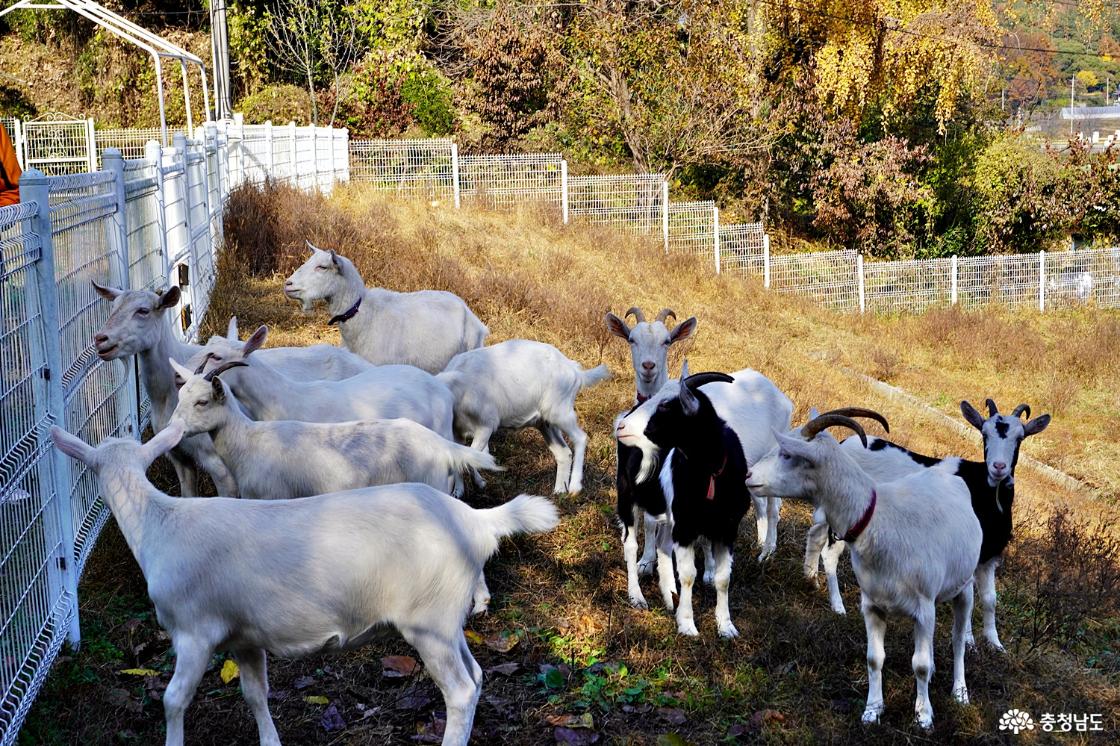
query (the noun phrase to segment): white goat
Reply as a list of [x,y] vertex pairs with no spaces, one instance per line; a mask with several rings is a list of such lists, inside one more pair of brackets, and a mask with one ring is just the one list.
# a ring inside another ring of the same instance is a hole
[[176,655],[175,672],[163,696],[169,746],[180,746],[184,739],[184,713],[217,648],[229,649],[240,667],[242,691],[257,724],[262,746],[278,746],[279,738],[268,708],[267,651],[285,658],[358,647],[369,640],[378,626],[391,623],[414,648],[444,696],[447,716],[443,745],[467,745],[483,677],[464,639],[462,626],[476,579],[501,538],[518,533],[549,531],[558,521],[557,509],[544,498],[522,495],[496,509],[476,510],[426,485],[406,484],[367,488],[293,500],[260,501],[225,498],[171,498],[152,486],[144,473],[154,459],[171,449],[183,434],[182,423],[174,422],[145,444],[111,437],[95,448],[55,426],[51,432],[57,448],[93,469],[104,497],[144,575],[160,625],[169,633]]
[[[455,429],[460,436],[471,441],[472,447],[486,452],[491,435],[499,428],[518,428],[534,426],[542,433],[557,463],[554,491],[576,493],[581,491],[587,435],[580,427],[575,409],[575,399],[580,391],[610,377],[605,364],[586,371],[551,345],[529,340],[510,340],[498,344],[461,353],[452,358],[445,371],[436,377],[455,394]],[[564,440],[564,434],[573,442],[575,455]]]
[[[703,388],[718,413],[738,435],[744,447],[744,453],[749,463],[767,453],[774,443],[770,435],[770,427],[784,431],[789,429],[793,406],[791,401],[765,377],[752,370],[746,369],[733,374],[738,384],[712,383]],[[669,348],[674,344],[690,337],[695,333],[697,322],[695,317],[690,317],[670,331],[664,322],[670,317],[676,318],[675,312],[667,308],[661,310],[653,322],[647,322],[641,309],[632,306],[624,316],[635,315],[636,323],[632,328],[622,319],[610,312],[605,315],[605,324],[611,333],[627,341],[630,345],[636,380],[635,404],[639,405],[662,391],[669,380],[667,361]],[[776,548],[781,499],[752,496],[756,517],[756,529],[761,561],[772,555]],[[645,516],[646,541],[638,568],[641,575],[651,574],[655,563],[655,543],[651,540],[654,524],[651,516]],[[711,572],[705,574],[706,581],[710,578]],[[763,419],[757,419],[761,412]]]
[[[178,287],[173,286],[161,294],[145,290],[124,290],[92,283],[99,295],[111,302],[111,312],[103,326],[94,336],[95,349],[101,360],[114,360],[136,356],[139,363],[140,378],[151,404],[151,427],[157,433],[167,426],[177,402],[174,373],[169,364],[170,358],[183,363],[199,350],[198,346],[180,342],[173,333],[167,311],[176,307],[182,295]],[[168,455],[178,478],[181,496],[198,495],[197,471],[196,465],[210,474],[220,492],[234,494],[236,485],[205,434],[184,439]]]
[[323,251],[308,243],[312,256],[286,280],[284,290],[287,297],[301,302],[305,311],[310,311],[315,301],[324,300],[332,317],[328,323],[338,325],[346,348],[375,364],[409,364],[432,373],[442,371],[451,358],[461,352],[481,347],[489,331],[460,297],[449,292],[429,290],[407,293],[401,293],[379,288],[367,288],[361,276],[350,260],[331,251]]
[[[347,349],[328,344],[318,344],[301,347],[277,347],[260,349],[257,353],[259,359],[264,360],[281,374],[298,381],[331,380],[342,380],[367,371],[375,366]],[[227,360],[241,359],[244,343],[238,339],[237,317],[231,317],[226,336],[212,335],[200,351],[192,356],[186,367],[194,371],[205,359],[207,370],[217,367]]]
[[917,687],[915,716],[921,728],[932,728],[933,713],[927,690],[934,666],[933,646],[937,602],[953,601],[953,693],[959,702],[968,703],[964,664],[966,640],[973,600],[973,576],[982,541],[981,525],[972,511],[968,488],[960,478],[943,469],[930,469],[890,482],[875,482],[824,429],[833,426],[850,427],[866,445],[866,434],[854,419],[831,413],[816,417],[792,435],[774,432],[778,445],[761,461],[752,465],[747,484],[754,492],[815,501],[823,510],[829,524],[850,547],[853,568],[861,589],[861,608],[866,624],[869,688],[863,722],[877,723],[883,709],[882,672],[887,614],[898,614],[915,619],[913,666]]
[[257,351],[267,338],[267,327],[262,325],[248,339],[240,353],[240,359],[250,364],[228,370],[224,377],[239,402],[255,420],[295,420],[307,422],[349,422],[357,420],[405,418],[415,421],[447,439],[453,439],[454,398],[446,386],[429,373],[408,365],[375,366],[367,372],[339,381],[300,382],[286,377],[258,358]]

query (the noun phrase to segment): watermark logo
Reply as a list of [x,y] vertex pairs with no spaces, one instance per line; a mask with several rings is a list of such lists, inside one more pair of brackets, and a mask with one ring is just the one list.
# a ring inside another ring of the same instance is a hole
[[1034,730],[1035,724],[1032,717],[1028,712],[1013,708],[1004,713],[1000,718],[999,727],[1000,731],[1010,731],[1017,736],[1021,731]]

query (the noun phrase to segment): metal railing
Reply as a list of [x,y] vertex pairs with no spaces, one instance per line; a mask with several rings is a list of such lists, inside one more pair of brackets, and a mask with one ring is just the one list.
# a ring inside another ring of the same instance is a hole
[[[273,178],[323,190],[346,178],[349,168],[337,157],[346,132],[308,128],[280,128],[288,134],[272,138],[273,152],[295,153],[291,160],[281,160],[259,150],[256,130],[229,123],[205,126],[205,135],[191,142],[179,134],[170,149],[148,141],[142,158],[126,160],[117,148],[101,152],[102,171],[50,177],[31,167],[21,177],[21,204],[0,208],[0,744],[15,743],[18,730],[64,641],[79,642],[77,584],[109,512],[98,496],[94,474],[51,447],[49,428],[56,424],[94,444],[109,436],[137,437],[150,418],[150,403],[137,386],[135,361],[101,361],[94,352],[93,335],[109,316],[110,304],[95,293],[91,281],[118,287],[155,289],[177,284],[183,293],[173,326],[182,339],[194,339],[210,301],[221,242],[223,209],[231,189],[246,181]],[[310,179],[288,166],[292,162],[310,162]]]

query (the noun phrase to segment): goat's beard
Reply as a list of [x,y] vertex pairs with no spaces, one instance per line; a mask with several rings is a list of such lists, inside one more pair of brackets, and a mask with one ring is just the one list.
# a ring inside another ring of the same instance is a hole
[[659,460],[658,458],[659,450],[651,441],[646,440],[635,445],[642,451],[642,459],[636,481],[641,484],[651,478],[657,467]]

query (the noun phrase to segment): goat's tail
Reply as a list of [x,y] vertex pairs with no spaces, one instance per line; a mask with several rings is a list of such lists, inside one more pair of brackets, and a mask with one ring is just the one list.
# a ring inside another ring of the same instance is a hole
[[505,471],[504,467],[498,465],[493,455],[468,446],[452,443],[447,455],[450,470],[457,473],[469,470]]
[[558,508],[545,497],[521,494],[503,505],[494,508],[475,510],[476,514],[495,541],[505,537],[523,533],[540,533],[553,529],[559,522]]
[[581,371],[582,379],[581,389],[593,386],[609,378],[611,374],[608,368],[604,363],[594,368]]

